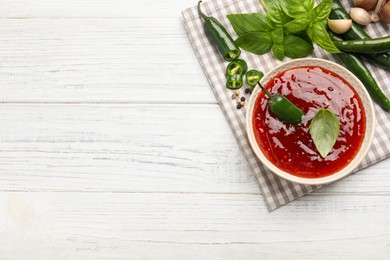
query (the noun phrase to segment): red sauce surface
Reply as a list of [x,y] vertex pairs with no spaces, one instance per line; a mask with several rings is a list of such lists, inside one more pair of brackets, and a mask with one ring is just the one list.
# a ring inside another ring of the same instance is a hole
[[[272,93],[279,93],[285,96],[304,112],[302,123],[298,124],[283,123],[274,117],[268,106],[268,98],[263,92],[258,95],[254,108],[253,119],[253,128],[256,140],[260,148],[268,159],[279,168],[293,175],[306,178],[319,178],[333,174],[348,164],[356,155],[364,139],[365,128],[365,114],[362,102],[353,88],[342,78],[336,74],[321,67],[306,66],[293,68],[282,72],[269,81],[265,87]],[[315,147],[309,131],[309,127],[311,120],[317,111],[322,108],[326,108],[332,110],[340,120],[340,134],[332,150],[326,157],[322,158]]]

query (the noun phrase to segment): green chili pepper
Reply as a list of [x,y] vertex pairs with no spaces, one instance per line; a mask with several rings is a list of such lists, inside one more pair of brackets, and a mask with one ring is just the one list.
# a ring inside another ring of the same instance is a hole
[[371,39],[353,40],[337,41],[333,41],[334,44],[339,50],[347,52],[366,53],[382,53],[390,51],[390,36],[386,36],[386,37]]
[[216,45],[219,51],[223,57],[226,61],[231,61],[236,59],[240,56],[241,52],[238,46],[220,22],[215,18],[206,16],[200,9],[200,5],[202,1],[198,1],[198,11],[199,15],[203,18],[205,22],[204,27],[206,32],[212,39]]
[[242,87],[243,83],[243,79],[242,75],[238,74],[234,74],[236,75],[229,75],[227,79],[226,86],[227,88],[232,89],[238,89]]
[[231,75],[235,75],[237,74],[242,75],[246,72],[247,68],[247,64],[245,60],[239,59],[238,59],[229,63],[227,67],[226,74],[227,76]]
[[296,106],[289,100],[285,97],[278,93],[276,94],[272,94],[266,89],[258,82],[258,84],[260,87],[265,93],[269,98],[268,104],[271,111],[278,119],[284,122],[291,123],[300,123],[302,119],[303,113],[304,115],[303,111]]
[[261,80],[264,75],[263,72],[255,70],[251,70],[246,73],[246,83],[251,87],[255,87],[260,80]]
[[[390,101],[382,91],[373,77],[366,65],[362,62],[358,56],[352,54],[346,53],[340,53],[336,55],[342,60],[345,65],[347,69],[351,71],[364,85],[371,96],[377,103],[385,109],[389,111],[390,109]],[[332,33],[328,33],[332,40],[340,40],[340,38]]]
[[[353,24],[350,30],[345,33],[341,35],[343,39],[348,40],[359,40],[370,39],[371,37],[365,32],[363,28],[354,22],[352,22]],[[364,57],[372,61],[386,69],[390,71],[390,55],[386,53],[370,53],[366,54],[360,54]],[[329,19],[351,19],[339,0],[333,0],[332,9],[329,15]]]

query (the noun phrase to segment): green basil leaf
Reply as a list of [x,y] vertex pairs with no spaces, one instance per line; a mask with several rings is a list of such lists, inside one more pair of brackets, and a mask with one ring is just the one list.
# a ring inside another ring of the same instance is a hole
[[323,108],[317,111],[310,124],[310,133],[316,147],[321,156],[324,158],[327,156],[332,149],[339,135],[340,123],[336,115],[332,111]]
[[313,9],[315,1],[313,0],[285,0],[280,2],[283,10],[287,15],[293,18],[295,18],[306,17],[309,12]]
[[296,36],[292,35],[286,35],[284,38],[283,47],[284,45],[284,53],[287,57],[294,58],[302,58],[307,56],[311,54],[313,50],[313,46],[304,40]]
[[310,26],[308,27],[306,31],[308,36],[309,36],[312,41],[328,52],[333,53],[340,53],[340,52],[334,44],[325,28],[325,27],[322,22],[317,22]]
[[283,44],[278,43],[274,43],[272,47],[272,52],[276,59],[277,58],[279,60],[283,60],[285,55],[284,54],[284,49]]
[[295,34],[302,31],[306,30],[307,26],[308,26],[310,21],[309,20],[307,17],[303,17],[301,18],[297,18],[289,22],[284,25],[284,29],[289,32]]
[[313,22],[318,22],[324,20],[328,18],[330,12],[331,12],[333,0],[323,0],[321,3],[312,10],[310,11],[308,15],[309,19]]
[[[288,22],[292,20],[283,10],[280,4],[280,1],[278,0],[269,0],[267,6],[267,12],[269,20],[277,27],[281,27]],[[281,0],[283,1],[285,0]]]
[[279,28],[279,29],[274,30],[271,34],[273,42],[275,43],[279,43],[279,44],[283,43],[283,28]]
[[253,33],[248,33],[241,36],[235,41],[237,42],[238,46],[245,50],[258,55],[264,54],[268,52],[272,47],[273,41],[272,42],[272,37],[270,32],[255,32]]
[[254,13],[250,14],[231,14],[227,15],[227,17],[238,36],[240,36],[247,33],[254,32],[266,32],[270,31],[274,29],[273,26],[265,14],[257,13]]

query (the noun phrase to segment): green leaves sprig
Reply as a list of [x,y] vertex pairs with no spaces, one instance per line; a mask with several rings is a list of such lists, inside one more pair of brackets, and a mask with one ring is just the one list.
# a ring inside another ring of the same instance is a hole
[[313,49],[312,41],[328,52],[335,53],[339,52],[331,40],[326,30],[326,22],[332,6],[332,0],[324,0],[314,8],[314,0],[268,0],[266,5],[261,1],[267,14],[258,13],[246,14],[229,14],[227,17],[238,36],[236,43],[243,49],[258,55],[268,53],[271,49],[274,56],[279,60],[283,60],[285,56],[292,58],[300,58],[305,57],[312,53]]
[[310,133],[316,147],[322,157],[325,158],[332,149],[339,135],[340,123],[336,115],[330,110],[322,108],[322,109],[318,110],[312,120],[310,124]]

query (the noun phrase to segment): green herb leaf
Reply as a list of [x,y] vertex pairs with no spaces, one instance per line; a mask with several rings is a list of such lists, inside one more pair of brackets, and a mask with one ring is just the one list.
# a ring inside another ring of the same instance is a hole
[[258,55],[266,53],[271,49],[273,44],[272,37],[270,32],[256,32],[252,33],[248,33],[241,36],[236,40],[236,43],[243,49]]
[[289,22],[284,25],[284,29],[288,32],[295,34],[300,32],[306,30],[307,26],[308,26],[310,21],[309,20],[307,17],[303,17],[301,18],[297,18]]
[[285,57],[283,44],[279,43],[274,43],[272,47],[272,52],[276,59],[277,58],[279,60],[283,60],[284,58]]
[[283,43],[283,28],[279,28],[279,29],[274,30],[271,34],[273,42],[275,43],[279,43],[279,44]]
[[[268,17],[271,22],[277,27],[281,27],[288,22],[292,20],[292,18],[287,15],[283,10],[280,4],[280,1],[278,0],[269,0],[268,2],[267,9]],[[281,1],[283,2],[285,0]]]
[[284,53],[287,57],[294,58],[302,58],[307,56],[311,54],[313,50],[313,46],[304,40],[296,36],[292,35],[286,35],[284,38],[283,47],[284,45]]
[[323,0],[321,3],[312,10],[309,12],[308,16],[311,21],[316,22],[322,21],[328,18],[332,8],[332,4],[333,0]]
[[340,53],[340,52],[334,44],[325,28],[325,27],[322,22],[317,22],[310,26],[308,27],[306,31],[311,40],[325,50],[331,53]]
[[339,135],[340,125],[339,121],[336,115],[332,111],[323,108],[318,111],[313,118],[310,124],[310,133],[316,147],[321,156],[324,158],[327,156],[332,149]]
[[315,1],[313,0],[285,0],[280,2],[281,5],[284,12],[289,16],[293,18],[295,18],[306,17],[309,12],[313,9]]
[[227,15],[227,17],[238,36],[242,36],[244,34],[254,32],[266,32],[270,31],[274,29],[272,24],[268,19],[266,15],[259,13],[253,13],[251,14],[231,14]]

